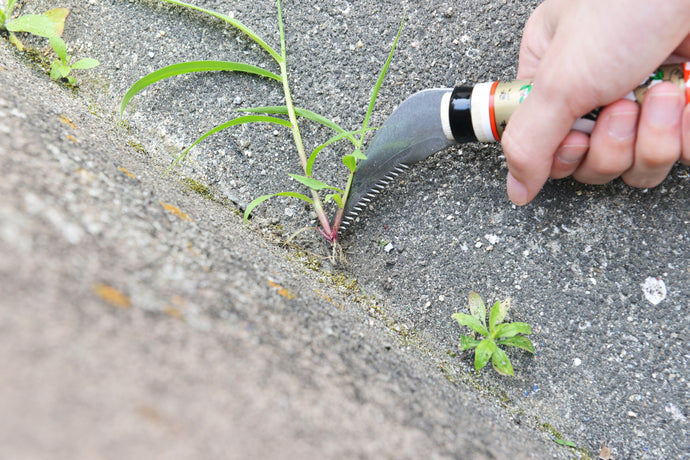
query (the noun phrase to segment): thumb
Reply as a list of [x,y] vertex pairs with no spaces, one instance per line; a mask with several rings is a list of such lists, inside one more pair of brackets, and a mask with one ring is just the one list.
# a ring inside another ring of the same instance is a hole
[[551,96],[547,88],[535,84],[530,94],[511,116],[501,141],[508,166],[507,189],[508,196],[513,203],[520,205],[528,204],[539,192],[550,175],[554,155],[562,141],[570,131],[576,119],[567,103],[556,94]]

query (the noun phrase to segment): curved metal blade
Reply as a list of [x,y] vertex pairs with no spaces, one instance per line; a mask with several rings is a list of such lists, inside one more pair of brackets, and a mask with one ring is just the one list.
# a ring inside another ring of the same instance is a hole
[[353,184],[348,197],[339,230],[339,234],[343,233],[376,195],[392,180],[412,164],[422,160],[436,152],[455,144],[455,141],[448,140],[443,131],[441,119],[441,103],[444,95],[454,90],[451,89],[429,89],[414,94],[400,104],[377,132],[366,152],[367,159],[360,162],[353,178]]

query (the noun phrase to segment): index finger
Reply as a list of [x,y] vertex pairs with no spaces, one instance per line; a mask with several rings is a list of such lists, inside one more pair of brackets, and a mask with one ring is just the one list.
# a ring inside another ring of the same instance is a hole
[[511,201],[518,205],[527,204],[537,195],[550,175],[554,154],[563,140],[568,134],[576,119],[567,105],[558,102],[559,97],[550,97],[548,89],[535,85],[530,94],[512,115],[502,138],[502,144],[509,170],[507,182],[507,192]]

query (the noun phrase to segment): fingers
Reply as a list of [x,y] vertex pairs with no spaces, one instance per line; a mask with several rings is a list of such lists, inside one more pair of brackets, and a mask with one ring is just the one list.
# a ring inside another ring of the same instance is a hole
[[557,179],[568,177],[574,173],[587,153],[589,148],[590,140],[588,135],[579,131],[571,131],[560,145],[554,156],[550,178]]
[[591,184],[604,184],[618,177],[632,166],[634,162],[635,142],[639,107],[635,102],[627,100],[619,100],[606,107],[600,114],[594,129],[591,135],[589,151],[582,162],[573,173],[573,177],[580,182]]
[[577,117],[573,115],[567,102],[558,97],[559,86],[543,85],[537,88],[535,83],[535,88],[512,115],[501,140],[509,171],[507,182],[507,191],[509,199],[517,205],[525,205],[535,197],[551,174],[554,152],[561,146]]
[[644,188],[654,187],[663,181],[672,167],[681,158],[682,142],[682,119],[685,103],[685,96],[679,88],[671,83],[662,83],[650,89],[645,96],[641,110],[633,163],[631,168],[622,174],[622,179],[628,184],[635,187]]
[[[508,175],[507,188],[509,197],[515,204],[525,204],[535,197],[547,177],[558,179],[572,175],[578,181],[589,184],[604,184],[620,176],[629,185],[640,188],[651,188],[662,182],[677,161],[690,165],[690,106],[685,106],[685,93],[672,83],[665,82],[654,86],[648,91],[641,107],[631,100],[618,100],[602,110],[591,136],[575,131],[566,131],[566,135],[553,135],[567,125],[567,118],[558,125],[553,113],[543,111],[528,112],[529,116],[521,118],[533,122],[522,126],[518,117],[507,128],[502,141],[510,171]],[[545,133],[537,132],[539,124],[534,122],[549,119],[553,130]],[[539,167],[542,162],[551,165],[550,170]],[[528,131],[533,142],[520,135]],[[520,109],[529,109],[529,98]],[[563,140],[559,142],[559,136],[563,136]]]
[[690,164],[690,108],[685,108],[685,94],[672,83],[661,83],[650,89],[646,96],[641,109],[631,100],[619,100],[602,110],[589,142],[589,150],[582,153],[584,142],[572,133],[567,137],[556,152],[551,173],[552,178],[567,177],[570,173],[577,181],[589,184],[604,184],[620,176],[629,185],[640,188],[654,187],[663,181],[674,164],[679,160]]

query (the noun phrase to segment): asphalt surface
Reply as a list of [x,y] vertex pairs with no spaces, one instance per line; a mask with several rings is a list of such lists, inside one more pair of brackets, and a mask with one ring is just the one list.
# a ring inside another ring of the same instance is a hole
[[[614,458],[688,458],[690,300],[688,168],[676,167],[660,187],[638,191],[618,182],[594,188],[565,180],[550,182],[534,203],[520,209],[510,204],[504,193],[505,164],[498,146],[474,144],[451,149],[418,164],[379,196],[342,241],[347,264],[328,262],[329,246],[314,232],[301,233],[289,249],[275,243],[313,222],[309,209],[291,199],[276,199],[259,207],[245,230],[236,210],[263,193],[299,189],[284,173],[300,171],[287,132],[271,126],[247,126],[222,132],[196,147],[179,170],[163,174],[171,159],[204,131],[231,118],[239,107],[281,104],[281,89],[272,82],[242,75],[207,74],[181,77],[154,86],[133,100],[124,129],[117,127],[119,103],[128,86],[146,73],[172,63],[201,59],[239,60],[277,70],[262,50],[217,20],[154,1],[62,1],[71,11],[64,36],[74,56],[99,58],[101,67],[75,74],[81,85],[76,92],[50,81],[34,62],[3,42],[0,63],[0,151],[3,169],[0,200],[0,355],[8,376],[0,384],[0,409],[11,416],[0,420],[0,440],[12,457],[181,457],[548,458],[595,457],[605,446]],[[371,89],[405,11],[405,27],[372,121],[377,126],[404,97],[422,89],[506,78],[515,75],[520,28],[537,2],[339,2],[322,5],[286,1],[284,14],[295,104],[323,114],[352,130],[362,121]],[[468,292],[477,291],[487,302],[511,297],[510,320],[531,323],[537,356],[509,351],[517,377],[505,378],[488,369],[476,376],[456,348],[462,331],[450,315],[465,309]],[[197,5],[235,16],[278,47],[274,3],[198,1]],[[343,174],[339,159],[345,148],[324,151],[315,169],[320,178],[337,182]],[[307,122],[302,126],[307,145],[316,146],[330,134]],[[666,293],[655,298],[647,286],[662,280]],[[55,2],[35,1],[25,11],[44,11]],[[574,443],[578,450],[558,445],[557,438]]]

